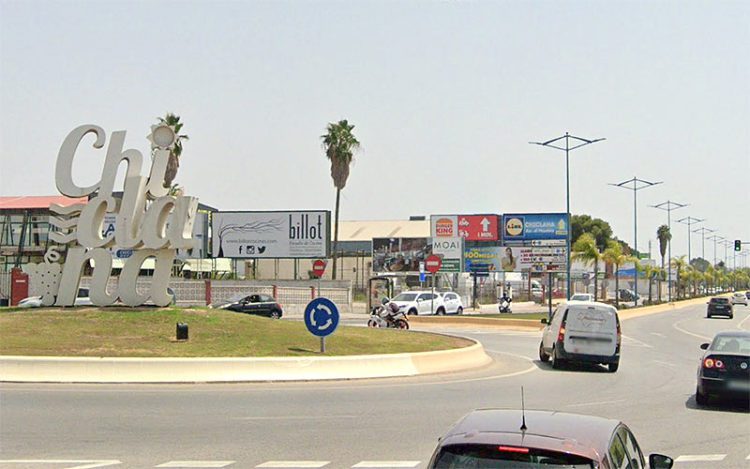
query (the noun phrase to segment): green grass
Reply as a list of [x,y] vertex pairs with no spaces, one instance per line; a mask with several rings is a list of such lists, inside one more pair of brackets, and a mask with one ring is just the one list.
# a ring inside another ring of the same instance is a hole
[[[311,335],[302,322],[277,320],[219,310],[191,308],[146,309],[113,308],[0,310],[0,355],[124,357],[219,357],[319,356],[320,339]],[[417,332],[340,326],[334,334],[326,339],[326,355],[346,355],[417,352],[465,347],[471,344],[467,340]],[[176,322],[188,323],[190,340],[179,342],[175,341]]]
[[472,314],[470,315],[464,314],[464,316],[471,317],[503,319],[519,319],[534,320],[538,321],[543,318],[548,318],[548,314],[546,313],[523,313],[501,314]]

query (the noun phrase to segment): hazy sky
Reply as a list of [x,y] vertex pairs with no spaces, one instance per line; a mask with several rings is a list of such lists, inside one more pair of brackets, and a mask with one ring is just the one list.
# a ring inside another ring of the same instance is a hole
[[[148,152],[147,134],[156,117],[170,110],[182,116],[188,135],[177,181],[204,203],[226,210],[333,209],[335,194],[320,139],[327,122],[349,118],[362,145],[341,198],[342,220],[399,219],[434,213],[548,212],[565,210],[565,153],[530,145],[528,141],[547,140],[565,133],[607,140],[571,153],[571,211],[603,218],[611,223],[616,235],[633,245],[633,193],[606,185],[636,176],[665,183],[639,193],[639,247],[644,249],[668,214],[647,206],[669,200],[691,205],[672,214],[708,219],[704,225],[731,239],[750,239],[750,1],[662,1],[346,2],[312,1],[278,2],[41,2],[0,0],[0,195],[55,195],[54,162],[66,133],[82,123],[95,123],[109,132],[127,129],[126,147]],[[87,145],[74,166],[80,184],[97,181],[105,153]],[[687,253],[687,227],[673,222],[673,255]],[[693,255],[700,255],[700,236],[693,235]],[[713,258],[713,243],[706,242],[706,257]]]

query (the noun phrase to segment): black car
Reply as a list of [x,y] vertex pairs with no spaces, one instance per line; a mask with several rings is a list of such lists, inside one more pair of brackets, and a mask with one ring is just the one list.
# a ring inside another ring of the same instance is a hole
[[707,314],[706,318],[710,318],[713,316],[728,316],[731,320],[733,317],[733,307],[731,303],[729,298],[721,297],[715,297],[710,299],[708,303]]
[[278,319],[282,317],[283,313],[283,308],[272,296],[264,294],[250,294],[250,295],[239,297],[219,306],[219,308],[243,313],[265,316],[274,319]]
[[700,405],[707,404],[710,396],[750,399],[750,331],[737,331],[718,332],[711,343],[701,344],[701,349],[706,350],[702,357],[698,372],[696,395],[696,403]]

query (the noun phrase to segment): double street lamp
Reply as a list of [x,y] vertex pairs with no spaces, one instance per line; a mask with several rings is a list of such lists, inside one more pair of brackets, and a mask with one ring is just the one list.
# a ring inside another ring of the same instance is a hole
[[691,244],[692,232],[691,225],[694,223],[699,223],[705,221],[705,219],[699,219],[690,216],[677,220],[677,222],[685,224],[688,226],[688,265],[692,259],[691,254]]
[[686,205],[668,200],[667,201],[653,206],[651,207],[667,211],[668,215],[668,226],[670,237],[667,242],[668,248],[668,302],[672,301],[671,293],[672,289],[672,267],[671,244],[671,211],[688,206]]
[[[567,264],[566,272],[567,276],[566,290],[567,299],[570,299],[571,293],[571,235],[572,229],[571,225],[569,175],[569,152],[576,149],[601,141],[605,140],[605,138],[593,139],[589,139],[573,136],[566,132],[565,135],[543,142],[528,142],[532,144],[543,146],[565,151],[566,159],[566,212],[568,220],[567,234],[566,238]],[[563,140],[566,146],[562,147],[562,143],[557,144]]]
[[[628,189],[633,191],[634,213],[634,246],[633,250],[640,259],[637,241],[637,191],[643,189],[657,185],[663,182],[651,182],[634,177],[633,178],[616,184],[610,183],[613,186]],[[635,276],[634,287],[635,298],[638,299],[638,273],[637,269],[635,269],[634,276]]]

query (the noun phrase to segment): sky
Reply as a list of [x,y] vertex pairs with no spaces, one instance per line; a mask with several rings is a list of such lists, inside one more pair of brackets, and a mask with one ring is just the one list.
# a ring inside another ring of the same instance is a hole
[[[688,228],[674,221],[691,215],[724,238],[750,240],[750,179],[750,1],[517,1],[487,2],[361,1],[105,2],[0,0],[0,196],[55,195],[54,170],[58,149],[68,133],[81,124],[98,124],[107,132],[127,130],[126,147],[149,153],[149,126],[168,111],[180,115],[188,136],[176,182],[204,203],[225,210],[334,210],[335,193],[320,139],[328,123],[348,118],[361,145],[341,198],[341,220],[388,220],[435,214],[565,212],[565,152],[528,144],[565,134],[606,140],[570,153],[570,211],[608,220],[616,236],[633,245],[633,193],[607,185],[635,177],[664,183],[638,192],[638,248],[657,252],[656,227],[667,222],[667,213],[649,206],[670,200],[689,206],[672,212],[673,256],[687,254]],[[80,147],[74,165],[74,179],[83,186],[99,180],[105,150],[92,149],[93,138]],[[701,256],[701,236],[692,235],[692,257]],[[713,259],[713,241],[706,241],[706,258]]]

